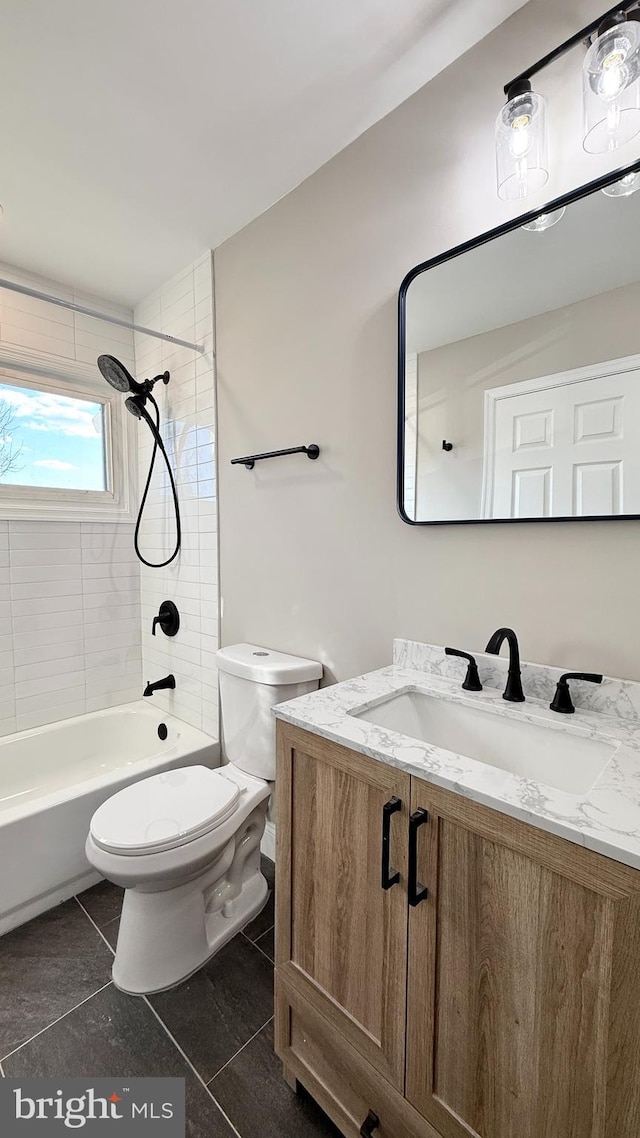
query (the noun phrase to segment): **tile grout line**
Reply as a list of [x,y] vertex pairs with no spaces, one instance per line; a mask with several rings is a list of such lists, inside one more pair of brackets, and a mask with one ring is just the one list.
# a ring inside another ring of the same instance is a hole
[[259,936],[256,940],[256,945],[260,941],[264,939],[269,933],[274,932],[275,934],[275,922]]
[[[115,951],[96,923],[82,904],[77,895],[74,898],[78,904],[81,910],[93,926],[100,936],[103,941],[106,945],[113,956],[115,956]],[[111,922],[107,922],[109,925]]]
[[222,1071],[226,1069],[249,1045],[274,1019],[274,1015],[272,1015],[238,1050],[234,1055],[230,1057],[212,1077],[206,1085],[210,1090],[210,1086]]
[[[274,962],[270,956],[263,950],[257,941],[252,941],[243,931],[241,934],[247,942],[257,948],[273,967],[275,967]],[[273,926],[264,932],[258,940],[272,931]]]
[[242,1138],[239,1132],[220,1104],[215,1098],[213,1094],[191,1061],[151,1003],[147,996],[143,996],[142,998],[165,1032],[177,1050],[181,1055],[198,1080],[218,1109],[231,1129],[236,1138]]
[[24,1041],[14,1048],[9,1052],[2,1056],[2,1063],[10,1057],[54,1026],[73,1012],[111,985],[114,981],[110,980],[100,987],[53,1021],[44,1028],[37,1032],[28,1039]]
[[[117,916],[112,918],[103,925],[100,929],[106,929],[116,922],[121,919],[121,913]],[[110,945],[110,946],[115,955],[115,949]]]

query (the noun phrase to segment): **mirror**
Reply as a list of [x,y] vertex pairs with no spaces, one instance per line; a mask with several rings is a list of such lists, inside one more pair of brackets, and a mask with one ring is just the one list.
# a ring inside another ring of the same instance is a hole
[[[400,290],[398,506],[403,519],[412,524],[482,521],[574,519],[640,516],[640,191],[640,162],[551,204],[543,214],[528,215],[411,271]],[[547,229],[523,228],[523,220],[538,226],[541,218]]]

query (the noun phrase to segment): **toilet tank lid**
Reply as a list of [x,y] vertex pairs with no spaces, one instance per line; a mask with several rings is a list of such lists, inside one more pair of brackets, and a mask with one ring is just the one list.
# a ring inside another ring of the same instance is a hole
[[222,671],[263,684],[272,686],[298,683],[322,678],[323,668],[319,662],[283,653],[251,644],[242,643],[219,649],[216,654],[218,669]]

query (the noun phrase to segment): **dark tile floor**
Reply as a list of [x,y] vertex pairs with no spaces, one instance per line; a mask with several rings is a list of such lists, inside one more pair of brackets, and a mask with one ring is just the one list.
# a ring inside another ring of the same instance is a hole
[[[7,1076],[106,1075],[122,1076],[165,1075],[186,1078],[187,1138],[339,1138],[339,1133],[304,1091],[295,1096],[284,1081],[272,1044],[273,990],[273,892],[264,911],[198,973],[173,990],[146,998],[124,996],[110,980],[123,891],[103,883],[0,938],[0,1052],[2,1074]],[[263,858],[263,869],[273,890],[273,864]]]

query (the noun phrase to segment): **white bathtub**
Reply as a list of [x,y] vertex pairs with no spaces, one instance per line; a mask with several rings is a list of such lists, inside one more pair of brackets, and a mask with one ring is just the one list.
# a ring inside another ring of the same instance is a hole
[[[200,764],[213,767],[219,765],[218,741],[173,717],[162,713],[146,700],[66,720],[0,739],[0,935],[101,879],[86,859],[84,848],[91,816],[102,802],[129,783],[174,766]],[[159,726],[165,724],[169,734],[164,741],[157,735]]]

